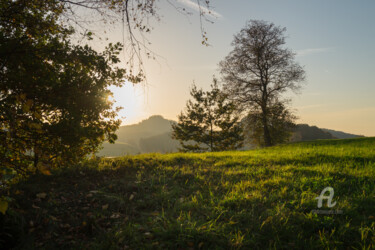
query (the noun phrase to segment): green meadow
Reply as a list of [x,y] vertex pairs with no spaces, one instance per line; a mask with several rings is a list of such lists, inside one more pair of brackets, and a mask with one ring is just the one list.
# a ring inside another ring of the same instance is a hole
[[[200,153],[149,154],[88,161],[82,165],[52,171],[52,175],[35,175],[13,186],[9,195],[13,199],[5,216],[1,217],[1,244],[18,248],[59,249],[206,249],[336,249],[375,249],[375,138],[359,138],[361,139],[330,140],[296,143],[268,148],[248,151]],[[323,189],[329,186],[334,189],[334,207],[329,208],[325,199],[321,208],[317,208],[317,198]],[[312,210],[328,210],[336,214],[315,214]]]

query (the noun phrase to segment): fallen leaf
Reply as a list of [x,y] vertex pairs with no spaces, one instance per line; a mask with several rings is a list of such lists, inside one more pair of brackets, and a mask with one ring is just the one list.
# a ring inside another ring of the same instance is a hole
[[115,213],[111,215],[110,218],[115,219],[119,218],[121,215],[119,213]]
[[40,163],[39,165],[38,163],[38,168],[41,173],[45,175],[52,175],[50,171],[50,167],[47,165]]
[[108,204],[104,205],[102,207],[103,210],[107,210],[109,206]]
[[40,209],[41,208],[33,204],[32,207],[32,208],[36,209]]
[[146,238],[151,239],[155,237],[149,232],[145,232],[144,234]]
[[47,194],[45,193],[39,193],[35,195],[37,196],[35,197],[42,199],[46,198]]
[[59,220],[55,217],[51,215],[50,214],[50,218],[54,221],[58,221]]
[[60,224],[60,227],[63,228],[69,228],[72,227],[68,224]]
[[203,248],[201,247],[205,244],[202,242],[200,242],[198,246],[198,248]]
[[130,201],[134,198],[134,195],[132,193],[129,198],[129,202]]

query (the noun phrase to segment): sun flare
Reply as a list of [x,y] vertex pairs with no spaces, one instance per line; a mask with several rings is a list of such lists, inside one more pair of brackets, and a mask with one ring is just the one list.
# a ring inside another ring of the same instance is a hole
[[118,117],[121,119],[123,124],[130,124],[138,121],[143,114],[142,106],[144,101],[144,92],[142,86],[134,85],[130,83],[126,83],[123,87],[111,87],[110,89],[113,93],[113,98],[115,102],[114,107],[122,107],[121,111],[118,113]]

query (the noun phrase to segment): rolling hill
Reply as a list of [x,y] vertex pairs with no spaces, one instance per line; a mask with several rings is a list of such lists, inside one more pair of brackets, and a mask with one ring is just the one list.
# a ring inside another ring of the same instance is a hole
[[117,139],[115,144],[103,143],[103,149],[99,151],[98,156],[118,156],[130,154],[131,155],[143,153],[154,152],[166,153],[167,152],[173,152],[177,151],[177,142],[171,139],[170,134],[172,129],[171,125],[174,121],[165,119],[161,116],[155,115],[136,124],[124,126],[121,126],[117,132],[118,139]]
[[335,137],[339,139],[347,139],[356,138],[365,137],[362,135],[358,135],[347,133],[341,131],[337,131],[335,130],[322,128],[321,130],[322,130],[331,134]]
[[[168,120],[159,115],[155,115],[137,124],[121,126],[117,132],[118,138],[115,144],[103,143],[103,149],[96,155],[101,156],[108,156],[113,157],[125,155],[132,155],[144,153],[150,153],[154,152],[159,153],[169,153],[178,152],[179,142],[171,138],[172,127],[170,126],[176,121]],[[310,126],[306,124],[298,124],[291,139],[292,142],[317,140],[318,139],[335,139],[360,137],[360,136],[332,130],[322,129],[315,126]],[[246,145],[242,150],[252,149],[253,145]]]

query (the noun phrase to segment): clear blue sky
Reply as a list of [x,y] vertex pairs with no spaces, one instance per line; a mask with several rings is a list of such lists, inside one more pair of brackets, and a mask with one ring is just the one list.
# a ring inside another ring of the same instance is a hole
[[[213,75],[220,77],[216,66],[231,50],[230,44],[234,35],[244,26],[247,20],[254,19],[266,20],[287,28],[287,46],[297,53],[296,60],[305,67],[307,78],[300,95],[289,94],[293,98],[292,107],[300,118],[299,122],[322,127],[371,136],[375,136],[375,47],[375,1],[364,1],[332,0],[328,1],[266,0],[248,1],[232,0],[211,0],[211,4],[218,18],[213,18],[214,24],[204,23],[211,46],[205,47],[201,45],[199,17],[191,0],[178,0],[177,4],[190,10],[196,15],[186,17],[176,12],[174,8],[163,1],[159,5],[162,16],[162,21],[153,25],[154,29],[149,37],[152,49],[165,58],[146,62],[148,84],[147,88],[128,86],[120,90],[116,89],[115,97],[124,108],[122,115],[127,117],[124,124],[137,122],[154,114],[161,114],[167,118],[176,120],[177,114],[184,108],[189,96],[189,89],[193,81],[199,86],[208,89]],[[114,30],[109,35],[111,41],[121,40],[120,32]]]

